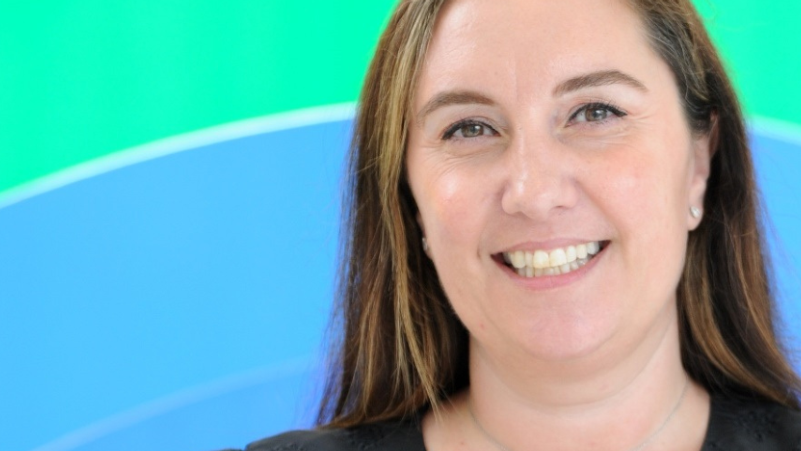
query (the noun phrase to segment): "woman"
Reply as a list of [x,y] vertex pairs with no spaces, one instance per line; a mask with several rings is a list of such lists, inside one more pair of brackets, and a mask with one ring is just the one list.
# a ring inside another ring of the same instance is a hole
[[352,183],[342,291],[344,335],[316,432],[293,432],[252,444],[247,450],[308,449],[467,450],[801,450],[800,382],[777,344],[753,172],[739,105],[717,56],[690,2],[683,0],[403,0],[380,42],[363,91],[350,172]]

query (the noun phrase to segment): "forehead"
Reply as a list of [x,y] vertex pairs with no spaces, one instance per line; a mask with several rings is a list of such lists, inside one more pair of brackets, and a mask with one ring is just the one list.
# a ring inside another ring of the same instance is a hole
[[513,88],[517,91],[536,92],[549,90],[562,81],[582,73],[614,69],[646,77],[656,69],[664,71],[664,65],[649,45],[641,22],[635,11],[622,0],[452,0],[446,3],[439,15],[423,69],[419,93],[453,87],[458,84],[460,88],[486,90],[494,86]]

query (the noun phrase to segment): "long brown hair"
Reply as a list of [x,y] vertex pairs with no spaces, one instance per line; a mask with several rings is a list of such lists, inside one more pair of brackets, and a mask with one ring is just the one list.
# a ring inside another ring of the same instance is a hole
[[[404,176],[404,160],[412,97],[438,14],[445,0],[401,0],[380,40],[361,95],[347,174],[338,306],[335,327],[341,330],[331,355],[330,370],[317,424],[344,427],[411,415],[468,386],[467,333],[453,312],[439,284],[434,266],[422,251],[420,232],[415,220],[416,206]],[[714,150],[701,225],[690,234],[684,273],[677,291],[682,357],[685,370],[711,393],[754,396],[797,408],[801,383],[786,359],[776,337],[773,300],[762,227],[760,206],[743,118],[735,93],[702,23],[689,0],[627,0],[643,20],[652,45],[673,70],[689,125],[695,132],[712,134]]]

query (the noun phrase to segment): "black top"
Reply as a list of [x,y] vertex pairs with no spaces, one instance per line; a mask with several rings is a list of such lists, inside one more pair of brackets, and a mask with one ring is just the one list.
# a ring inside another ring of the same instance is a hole
[[[713,397],[708,428],[702,451],[746,451],[801,451],[801,413],[776,404],[741,400],[727,400]],[[248,444],[246,451],[426,451],[418,419],[365,425],[350,429],[338,429],[289,432]]]

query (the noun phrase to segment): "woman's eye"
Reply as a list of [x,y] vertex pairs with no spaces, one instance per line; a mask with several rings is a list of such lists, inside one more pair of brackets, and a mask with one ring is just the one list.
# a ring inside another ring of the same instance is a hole
[[456,124],[455,124],[445,132],[443,139],[460,138],[466,139],[477,138],[483,136],[487,136],[497,134],[492,128],[485,124],[476,122],[461,122]]
[[623,111],[609,104],[590,104],[582,107],[574,113],[571,118],[571,122],[588,123],[595,123],[602,122],[610,118],[610,116],[621,117],[627,115]]
[[469,124],[461,127],[457,132],[462,134],[460,135],[465,138],[470,138],[484,135],[484,126],[477,124]]
[[607,118],[610,113],[607,109],[597,108],[590,109],[585,109],[583,116],[584,120],[588,122],[602,121]]

